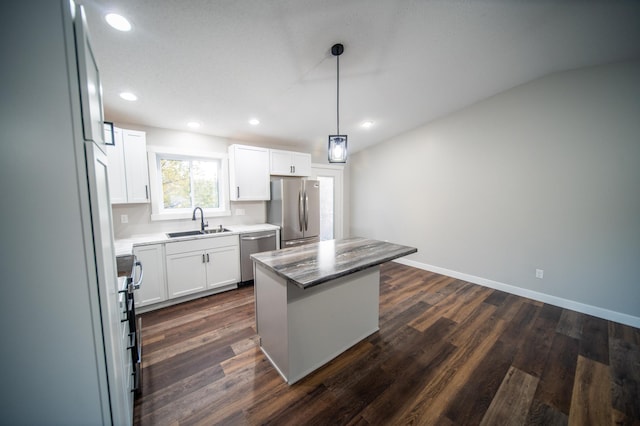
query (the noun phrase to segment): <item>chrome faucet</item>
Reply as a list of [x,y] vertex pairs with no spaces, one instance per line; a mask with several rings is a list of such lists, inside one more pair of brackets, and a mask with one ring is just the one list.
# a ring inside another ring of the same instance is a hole
[[201,231],[204,231],[207,226],[208,226],[208,222],[205,222],[204,218],[204,214],[202,208],[200,207],[196,207],[195,209],[194,207],[192,219],[194,222],[196,219],[196,211],[199,210],[200,210],[201,218]]

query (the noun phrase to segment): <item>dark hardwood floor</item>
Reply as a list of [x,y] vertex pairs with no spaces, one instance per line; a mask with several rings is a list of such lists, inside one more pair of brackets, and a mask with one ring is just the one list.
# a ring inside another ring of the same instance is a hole
[[380,330],[293,386],[288,386],[261,353],[255,332],[253,286],[192,301],[142,315],[143,339],[143,375],[142,394],[135,406],[136,425],[218,424],[331,425],[381,425],[410,424],[581,425],[640,424],[640,330],[392,262],[381,266]]

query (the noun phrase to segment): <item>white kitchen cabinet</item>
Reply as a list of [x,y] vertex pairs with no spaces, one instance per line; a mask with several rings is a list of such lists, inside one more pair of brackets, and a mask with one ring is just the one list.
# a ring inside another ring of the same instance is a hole
[[207,252],[207,288],[210,289],[229,284],[237,284],[240,280],[240,269],[239,260],[240,256],[239,249],[239,245],[234,245],[225,247],[213,249]]
[[229,235],[166,243],[166,265],[168,296],[171,299],[207,290],[218,288],[234,288],[240,280],[239,247],[239,240],[237,235]]
[[270,174],[273,175],[298,176],[311,176],[311,155],[307,153],[279,150],[270,150]]
[[233,201],[246,201],[269,200],[270,196],[269,149],[235,144],[228,147],[229,157],[229,167],[230,199]]
[[206,272],[205,253],[201,252],[174,253],[166,256],[167,280],[168,294],[169,298],[174,298],[202,291],[206,289]]
[[167,299],[167,290],[165,276],[165,265],[164,244],[156,244],[152,245],[145,245],[134,247],[133,252],[139,262],[141,262],[144,273],[143,283],[134,293],[136,301],[135,302],[137,307],[141,307],[156,303],[162,302]]
[[107,145],[107,152],[109,164],[109,191],[112,204],[131,203],[149,203],[149,185],[146,146],[146,133],[144,132],[113,127],[115,145]]
[[114,145],[107,145],[107,154],[109,170],[109,177],[108,181],[109,185],[109,191],[111,204],[126,203],[127,201],[127,192],[124,161],[124,153],[122,139],[122,129],[114,127],[113,130],[113,135]]

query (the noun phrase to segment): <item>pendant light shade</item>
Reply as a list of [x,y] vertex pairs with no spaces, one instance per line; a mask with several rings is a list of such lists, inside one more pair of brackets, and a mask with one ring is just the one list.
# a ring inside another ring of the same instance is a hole
[[335,135],[329,135],[328,140],[328,161],[331,163],[346,163],[347,157],[347,135],[341,135],[339,128],[339,58],[344,50],[343,44],[334,44],[331,49],[332,54],[336,56],[337,64],[337,80],[336,113],[337,131]]
[[347,157],[347,135],[329,135],[329,150],[328,159],[330,163],[346,163]]

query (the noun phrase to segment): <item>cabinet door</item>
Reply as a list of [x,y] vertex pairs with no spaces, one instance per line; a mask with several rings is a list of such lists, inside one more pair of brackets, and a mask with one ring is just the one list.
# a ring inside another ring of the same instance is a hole
[[164,247],[161,243],[157,245],[151,245],[135,247],[133,253],[141,263],[144,272],[142,285],[134,293],[136,301],[136,306],[144,306],[165,301],[167,298],[167,293],[164,269],[165,260],[164,253]]
[[114,137],[115,145],[106,145],[106,149],[109,169],[109,191],[111,204],[123,203],[127,203],[127,191],[125,175],[124,156],[124,150],[122,140],[122,129],[116,128],[114,126]]
[[207,253],[208,258],[207,269],[207,288],[213,288],[225,285],[238,283],[240,280],[239,249],[236,245],[209,250]]
[[166,256],[166,267],[168,295],[169,298],[174,298],[202,291],[206,289],[206,271],[205,262],[206,260],[204,252],[190,252],[188,253],[179,253]]
[[124,148],[124,161],[128,203],[147,203],[149,200],[149,187],[146,145],[146,136],[145,132],[122,129],[122,136]]
[[311,155],[307,153],[292,152],[293,174],[297,176],[311,176]]
[[275,150],[270,150],[270,174],[275,175],[291,175],[293,172],[293,166],[292,161],[291,152],[287,151]]
[[87,33],[86,16],[84,9],[78,5],[76,13],[80,15],[75,18],[74,24],[77,49],[76,53],[78,61],[78,73],[80,88],[83,134],[85,140],[90,140],[97,144],[100,149],[105,152],[104,128],[103,95],[100,72],[97,63],[96,58]]
[[273,175],[298,176],[310,176],[311,172],[311,155],[307,153],[279,150],[270,150],[270,174]]
[[234,201],[239,201],[270,200],[269,170],[269,150],[265,148],[254,147],[241,145],[232,145],[229,150],[230,154],[230,198]]

